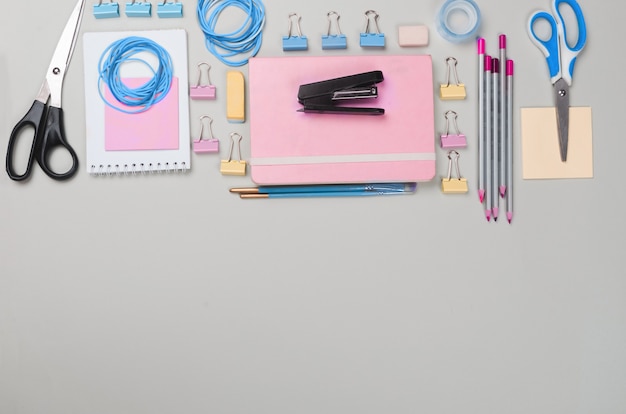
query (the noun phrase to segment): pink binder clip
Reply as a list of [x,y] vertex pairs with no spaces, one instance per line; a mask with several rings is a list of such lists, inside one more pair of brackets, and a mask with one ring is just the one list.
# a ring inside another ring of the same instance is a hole
[[[198,80],[195,86],[190,86],[190,95],[191,99],[200,100],[212,100],[216,99],[216,87],[210,83],[209,71],[211,67],[208,63],[201,62],[198,66]],[[207,66],[206,74],[207,73],[207,85],[201,85],[202,71],[201,66]]]
[[[442,148],[461,148],[467,146],[466,137],[465,135],[460,133],[458,127],[456,119],[457,119],[457,112],[449,110],[445,113],[446,123],[446,133],[440,137],[441,139],[440,144]],[[456,132],[456,134],[450,135],[449,132],[449,126],[450,120],[449,115],[454,115],[453,121]]]
[[[219,152],[219,140],[213,136],[212,125],[212,118],[208,116],[202,116],[200,119],[201,123],[201,127],[199,137],[197,140],[193,140],[193,151],[196,153],[214,153]],[[210,138],[206,139],[203,138],[204,123],[204,119],[209,119],[209,126]]]

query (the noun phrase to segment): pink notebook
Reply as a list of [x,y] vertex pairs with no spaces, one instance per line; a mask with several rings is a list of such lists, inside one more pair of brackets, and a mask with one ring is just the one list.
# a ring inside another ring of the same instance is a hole
[[[249,65],[249,80],[251,140],[251,175],[255,184],[266,185],[377,182],[410,182],[431,180],[435,174],[435,147],[432,64],[430,55],[415,56],[368,56],[251,58]],[[306,113],[297,111],[302,107],[297,98],[299,85],[375,70],[383,71],[384,81],[378,84],[378,97],[349,105],[385,108],[385,114],[380,116]]]

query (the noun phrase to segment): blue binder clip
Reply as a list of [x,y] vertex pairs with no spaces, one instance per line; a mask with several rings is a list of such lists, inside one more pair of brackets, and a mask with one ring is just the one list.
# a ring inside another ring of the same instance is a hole
[[157,6],[157,13],[160,18],[181,18],[183,15],[183,5],[177,1],[171,2],[165,1]]
[[[328,26],[327,35],[322,35],[322,49],[326,50],[333,49],[347,49],[347,40],[345,35],[341,33],[339,25],[339,19],[340,17],[338,13],[333,11],[329,11],[327,15],[329,22]],[[335,16],[334,20],[336,25],[337,31],[337,35],[330,35],[333,20],[330,16]]]
[[[380,32],[378,24],[378,19],[379,15],[373,10],[369,10],[365,12],[366,20],[366,24],[364,32],[360,34],[360,47],[385,47],[385,38],[384,34]],[[374,33],[370,31],[370,22],[373,20],[376,32]]]
[[[300,16],[295,13],[290,13],[288,17],[289,17],[289,21],[288,36],[283,36],[282,41],[283,51],[289,51],[308,50],[308,41],[307,37],[302,35],[300,24]],[[298,34],[298,36],[292,35],[292,18],[295,17],[296,23],[296,27]]]
[[135,2],[135,0],[132,0],[132,2],[126,4],[125,13],[127,17],[151,17],[151,2]]
[[93,14],[96,19],[111,18],[119,17],[119,7],[118,3],[111,2],[103,4],[101,0],[100,0],[98,4],[93,6]]

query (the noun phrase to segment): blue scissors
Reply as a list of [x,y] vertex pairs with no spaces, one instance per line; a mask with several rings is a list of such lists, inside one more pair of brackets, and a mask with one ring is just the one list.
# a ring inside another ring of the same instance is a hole
[[[15,126],[10,136],[6,160],[6,169],[10,178],[17,181],[25,180],[30,176],[35,160],[47,175],[56,180],[64,180],[73,176],[78,168],[78,160],[75,152],[65,139],[63,116],[61,105],[61,97],[64,77],[73,52],[81,22],[85,0],[78,0],[60,38],[39,92],[33,104],[27,113]],[[22,133],[28,128],[35,129],[27,165],[25,171],[21,174],[16,171],[13,159],[13,153],[18,140],[26,134]],[[65,172],[55,172],[49,164],[51,153],[62,147],[69,153],[72,160],[72,166]]]
[[[544,11],[535,12],[530,17],[528,24],[528,32],[531,40],[542,52],[546,58],[554,91],[561,162],[567,161],[569,123],[569,89],[571,85],[575,63],[578,55],[586,44],[587,36],[585,20],[580,6],[576,0],[553,0],[552,7],[554,15]],[[578,38],[574,46],[570,46],[567,41],[567,32],[565,22],[559,8],[563,4],[567,4],[575,14],[578,28]],[[538,20],[545,20],[550,24],[551,32],[549,39],[543,40],[535,33],[534,26]]]

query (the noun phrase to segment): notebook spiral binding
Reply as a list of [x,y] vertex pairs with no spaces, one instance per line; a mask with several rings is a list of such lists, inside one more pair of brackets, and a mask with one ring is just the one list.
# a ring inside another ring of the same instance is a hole
[[186,162],[160,163],[151,163],[125,164],[121,165],[117,164],[113,165],[107,164],[109,165],[91,165],[89,173],[96,176],[111,176],[132,175],[136,175],[180,173],[186,173],[189,168]]

